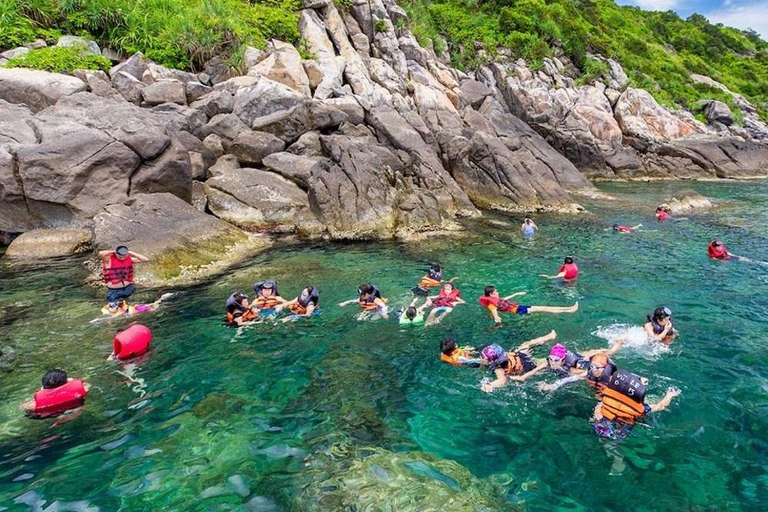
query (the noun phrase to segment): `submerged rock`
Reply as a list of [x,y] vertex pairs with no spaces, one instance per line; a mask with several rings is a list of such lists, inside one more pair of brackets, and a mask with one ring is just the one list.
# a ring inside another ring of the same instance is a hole
[[47,258],[80,254],[91,251],[92,232],[85,229],[74,230],[70,229],[36,229],[24,233],[18,237],[10,244],[5,253],[5,258],[18,259],[24,259]]
[[668,208],[670,213],[675,214],[687,213],[693,210],[710,208],[715,205],[707,198],[702,195],[692,191],[684,191],[666,200],[664,203]]

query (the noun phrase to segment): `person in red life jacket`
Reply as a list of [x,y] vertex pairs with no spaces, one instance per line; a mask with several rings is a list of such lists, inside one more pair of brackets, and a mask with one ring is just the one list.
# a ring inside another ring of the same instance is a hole
[[42,379],[42,388],[34,394],[33,399],[21,404],[20,409],[30,415],[41,418],[54,416],[81,406],[91,385],[78,379],[68,378],[64,370],[54,369],[47,372]]
[[496,378],[492,381],[483,383],[481,389],[486,392],[491,392],[496,389],[503,387],[516,376],[521,375],[534,369],[540,361],[534,360],[530,352],[532,348],[557,338],[557,333],[553,330],[547,335],[527,341],[515,349],[505,352],[502,347],[496,344],[488,345],[481,350],[481,365],[488,365],[488,369]]
[[425,325],[427,326],[439,323],[448,314],[452,311],[456,304],[467,304],[464,300],[460,298],[460,291],[454,287],[452,283],[448,282],[443,285],[438,295],[427,298],[427,304],[433,308],[430,312],[426,320]]
[[640,224],[632,227],[614,224],[611,228],[605,230],[607,230],[611,229],[612,230],[621,233],[631,233],[637,230],[644,225]]
[[671,218],[670,215],[669,207],[665,205],[661,205],[656,208],[655,213],[656,220],[660,222],[668,220]]
[[318,290],[313,286],[306,286],[295,299],[286,302],[276,307],[277,312],[281,311],[284,308],[288,308],[294,315],[307,317],[311,316],[318,310],[319,294]]
[[490,285],[485,287],[483,296],[479,298],[480,304],[488,309],[497,326],[501,325],[502,321],[499,312],[502,312],[519,315],[525,315],[539,312],[556,314],[565,313],[575,313],[578,309],[578,302],[569,307],[539,306],[531,306],[521,305],[516,302],[510,302],[510,299],[517,296],[525,295],[525,292],[518,292],[508,296],[501,298],[498,292],[494,286]]
[[445,283],[451,283],[457,278],[454,277],[447,281],[443,280],[442,270],[440,264],[432,264],[426,275],[422,277],[417,286],[412,289],[412,292],[416,295],[421,295],[425,296],[429,295],[429,289],[438,287]]
[[477,351],[472,347],[459,347],[454,339],[450,338],[446,338],[440,343],[441,357],[441,361],[456,366],[460,366],[479,367],[482,363],[482,359],[477,356]]
[[728,251],[726,247],[723,242],[717,239],[713,239],[708,245],[707,250],[708,255],[711,259],[726,260],[730,260],[732,256]]
[[574,259],[570,256],[565,257],[563,265],[558,269],[558,273],[554,276],[541,274],[541,277],[552,279],[562,279],[567,281],[571,281],[576,279],[579,275],[579,271],[578,266],[574,263]]
[[673,328],[671,320],[671,309],[664,307],[659,307],[650,315],[646,317],[647,321],[644,325],[644,329],[649,337],[663,343],[668,344],[672,341],[678,332]]
[[140,254],[129,251],[126,246],[122,245],[117,247],[114,251],[110,250],[101,251],[97,254],[102,261],[102,278],[108,289],[106,296],[107,304],[108,308],[115,310],[128,298],[135,292],[135,288],[133,284],[134,276],[134,263],[143,263],[149,261],[147,257]]
[[254,305],[249,304],[247,295],[240,292],[235,292],[226,300],[226,316],[225,325],[233,327],[238,327],[252,322],[258,319],[260,315],[260,310]]
[[377,286],[367,283],[359,286],[358,291],[358,298],[342,302],[338,304],[341,308],[356,302],[364,312],[362,313],[371,314],[377,314],[386,319],[388,318],[388,313],[386,304],[387,300],[381,294]]

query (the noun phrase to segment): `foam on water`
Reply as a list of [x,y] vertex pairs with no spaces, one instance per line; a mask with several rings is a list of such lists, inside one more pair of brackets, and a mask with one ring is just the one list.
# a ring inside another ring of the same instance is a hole
[[624,337],[625,341],[620,351],[629,353],[650,359],[657,359],[663,355],[670,353],[670,346],[659,342],[649,337],[642,326],[635,326],[627,324],[613,324],[606,326],[599,326],[592,334],[597,337],[604,339],[608,342],[609,347],[613,346],[619,337]]

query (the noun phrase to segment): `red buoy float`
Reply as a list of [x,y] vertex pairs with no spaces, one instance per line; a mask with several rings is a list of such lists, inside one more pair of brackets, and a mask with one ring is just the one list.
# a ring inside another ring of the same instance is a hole
[[145,354],[149,349],[152,339],[152,334],[149,328],[141,324],[135,323],[125,329],[118,332],[115,337],[113,343],[113,354],[117,359],[124,360],[139,356]]

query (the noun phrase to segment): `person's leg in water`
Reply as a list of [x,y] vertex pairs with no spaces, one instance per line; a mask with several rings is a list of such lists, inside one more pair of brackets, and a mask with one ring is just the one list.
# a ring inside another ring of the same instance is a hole
[[528,341],[520,345],[516,350],[519,351],[526,351],[536,346],[541,345],[550,341],[556,339],[557,335],[555,330],[551,330],[549,334]]
[[577,301],[573,306],[567,307],[545,306],[530,306],[526,309],[528,314],[535,313],[549,313],[554,314],[569,313],[573,313],[577,312],[579,307],[579,303]]
[[428,326],[440,323],[445,316],[451,312],[454,309],[450,307],[436,307],[431,310],[425,322],[425,326]]
[[602,443],[606,453],[612,460],[609,476],[620,476],[626,469],[626,464],[624,461],[624,456],[618,445],[618,441],[610,439],[603,438],[599,440]]

